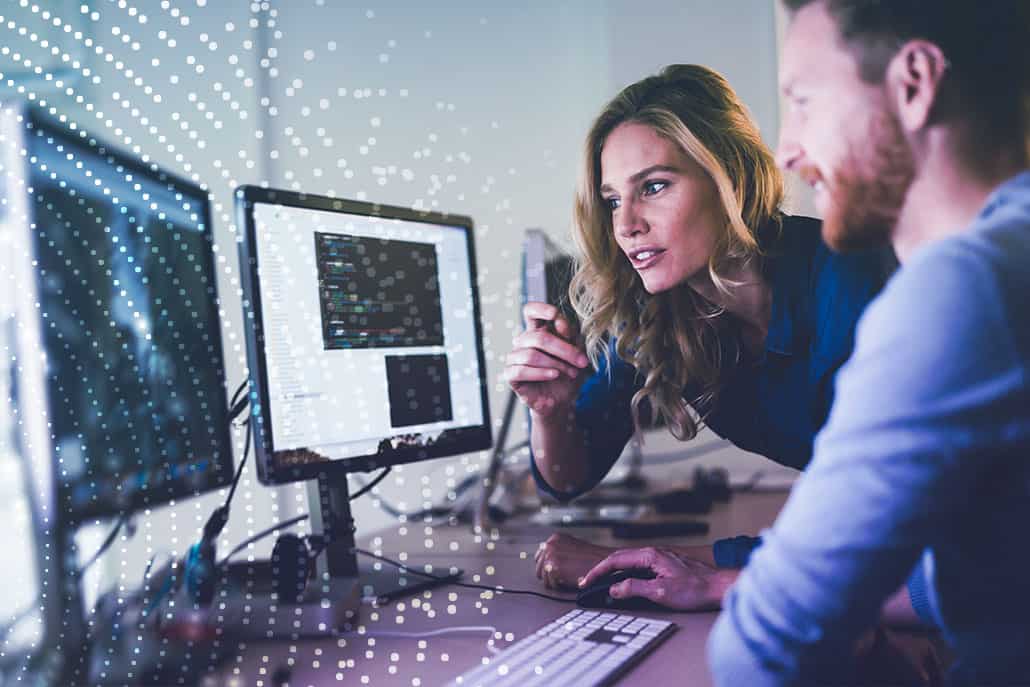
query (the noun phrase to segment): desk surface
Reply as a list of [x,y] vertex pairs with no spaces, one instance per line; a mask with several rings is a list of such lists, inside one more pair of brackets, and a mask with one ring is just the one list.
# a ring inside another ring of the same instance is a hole
[[[420,633],[460,626],[492,626],[501,634],[494,644],[500,649],[538,629],[575,606],[526,595],[500,594],[444,585],[378,609],[363,605],[359,630],[350,636],[321,640],[239,643],[235,658],[201,684],[276,685],[273,675],[284,667],[289,669],[288,685],[409,685],[413,687],[443,685],[491,655],[486,646],[492,634],[486,631],[415,638],[376,635],[380,633]],[[482,537],[472,534],[468,527],[432,526],[411,522],[364,538],[362,543],[394,559],[406,554],[410,563],[417,560],[441,566],[458,565],[466,570],[464,581],[546,592],[534,573],[534,551],[553,529],[522,523],[511,524]],[[691,685],[710,685],[704,645],[717,613],[640,613],[673,620],[680,629],[622,679],[623,684],[666,684],[670,675],[689,671]],[[786,492],[738,493],[729,504],[717,504],[709,516],[710,532],[706,536],[663,541],[689,545],[741,534],[756,534],[772,522],[787,497]],[[628,545],[608,539],[602,531],[579,529],[569,532],[605,544]]]

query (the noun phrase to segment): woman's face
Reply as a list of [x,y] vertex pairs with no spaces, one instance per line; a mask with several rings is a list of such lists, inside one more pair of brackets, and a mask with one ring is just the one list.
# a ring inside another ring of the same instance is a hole
[[707,267],[717,235],[725,223],[723,210],[714,184],[706,172],[673,142],[661,136],[648,126],[636,123],[623,123],[613,130],[604,143],[601,154],[601,194],[611,213],[615,239],[626,258],[639,275],[648,294],[656,294],[696,279],[707,281]]

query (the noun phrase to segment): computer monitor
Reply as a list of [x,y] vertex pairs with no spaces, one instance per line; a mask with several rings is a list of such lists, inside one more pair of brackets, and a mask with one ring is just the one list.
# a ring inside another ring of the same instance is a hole
[[46,358],[41,380],[22,390],[22,401],[37,403],[50,422],[45,448],[54,457],[58,510],[63,521],[75,523],[160,504],[228,484],[233,471],[208,193],[198,186],[120,152],[80,130],[73,130],[33,108],[23,111],[9,110],[11,145],[24,151],[8,178],[7,196],[18,195],[24,210],[9,209],[3,223],[24,252],[12,258],[33,261],[32,279],[19,285],[19,297],[34,305],[39,350]]
[[255,444],[259,478],[268,485],[361,471],[488,448],[491,438],[471,220],[467,218],[246,186],[236,192],[244,238],[241,245]]
[[[229,484],[233,474],[209,201],[206,190],[111,146],[36,107],[0,107],[0,155],[4,201],[0,209],[0,328],[5,334],[5,412],[11,417],[7,459],[0,459],[0,470],[28,484],[22,498],[4,504],[34,536],[36,593],[28,594],[44,616],[39,644],[68,649],[79,640],[84,611],[79,593],[79,560],[74,551],[74,531],[86,521],[122,515]],[[2,626],[25,595],[9,593],[0,616]]]
[[251,419],[259,479],[269,485],[310,479],[321,490],[310,495],[313,530],[332,530],[327,554],[319,558],[319,573],[327,578],[360,579],[366,595],[381,596],[403,580],[370,581],[370,571],[357,569],[345,474],[481,450],[491,446],[491,431],[472,222],[470,218],[244,185],[236,193],[236,206],[243,233],[240,245],[248,362],[251,378]]
[[39,602],[44,589],[55,589],[43,579],[45,567],[39,553],[52,548],[48,532],[41,524],[42,516],[31,465],[24,458],[16,413],[12,412],[13,387],[18,365],[17,357],[10,354],[17,350],[13,295],[14,291],[5,284],[0,292],[0,349],[9,355],[0,356],[0,399],[5,399],[5,406],[0,411],[0,522],[4,523],[3,543],[6,584],[0,586],[0,683],[12,682],[28,669],[27,662],[43,648],[46,612]]

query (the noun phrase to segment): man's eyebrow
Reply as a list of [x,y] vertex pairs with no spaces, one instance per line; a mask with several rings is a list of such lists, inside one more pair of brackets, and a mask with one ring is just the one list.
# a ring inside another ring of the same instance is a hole
[[[655,172],[667,172],[680,174],[683,171],[678,167],[671,165],[656,164],[643,169],[632,175],[628,180],[631,184],[636,183],[642,179]],[[600,192],[607,192],[615,190],[609,184],[605,183],[600,186]]]

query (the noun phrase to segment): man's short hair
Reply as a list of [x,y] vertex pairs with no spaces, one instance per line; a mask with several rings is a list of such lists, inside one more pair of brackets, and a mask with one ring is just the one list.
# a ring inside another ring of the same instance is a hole
[[949,62],[949,71],[941,91],[946,104],[938,106],[937,115],[944,117],[957,117],[993,128],[989,133],[1003,139],[1026,135],[1030,94],[1030,11],[1027,0],[783,0],[785,7],[792,13],[815,3],[822,3],[834,21],[845,44],[858,60],[861,77],[867,82],[878,83],[883,80],[888,63],[900,47],[909,40],[922,39],[935,44]]

